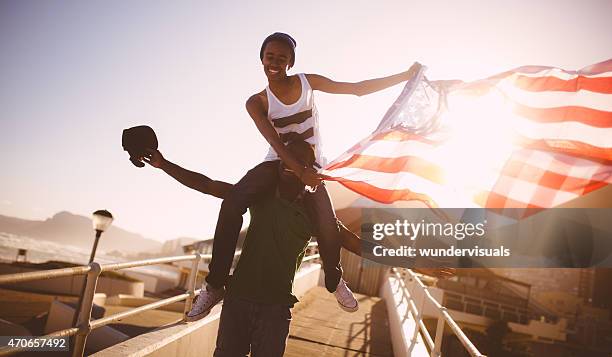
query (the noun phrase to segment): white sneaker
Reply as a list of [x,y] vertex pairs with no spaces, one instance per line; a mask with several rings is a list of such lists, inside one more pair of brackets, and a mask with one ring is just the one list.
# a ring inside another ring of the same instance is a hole
[[196,298],[196,300],[191,309],[186,315],[185,320],[189,322],[200,320],[208,315],[213,307],[220,302],[224,298],[225,288],[215,289],[207,285],[205,289],[204,287]]
[[356,312],[358,309],[358,302],[354,296],[352,292],[348,287],[343,279],[340,279],[339,283],[336,290],[334,294],[341,309],[347,312]]

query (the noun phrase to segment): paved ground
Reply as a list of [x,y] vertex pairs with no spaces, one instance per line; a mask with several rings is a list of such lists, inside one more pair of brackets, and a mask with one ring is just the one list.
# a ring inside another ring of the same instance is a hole
[[293,309],[293,319],[285,357],[291,357],[296,356],[300,357],[309,356],[325,357],[340,356],[393,356],[385,302],[379,298],[356,294],[361,309],[354,313],[347,313],[339,308],[334,296],[321,287],[316,287],[309,291]]

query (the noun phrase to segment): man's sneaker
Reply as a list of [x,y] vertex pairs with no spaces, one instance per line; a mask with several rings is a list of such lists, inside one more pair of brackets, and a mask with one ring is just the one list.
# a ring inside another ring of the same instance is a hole
[[352,292],[348,287],[343,279],[341,279],[334,294],[341,309],[348,312],[354,312],[358,310],[358,303]]
[[208,315],[213,307],[220,302],[224,298],[225,290],[224,288],[215,289],[207,285],[206,289],[202,289],[199,296],[196,297],[196,300],[191,309],[186,315],[185,320],[189,322],[200,320]]

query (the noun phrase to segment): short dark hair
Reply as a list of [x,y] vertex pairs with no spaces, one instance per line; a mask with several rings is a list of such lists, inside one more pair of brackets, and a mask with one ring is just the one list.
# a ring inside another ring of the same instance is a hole
[[290,46],[291,54],[291,58],[289,62],[290,67],[293,67],[295,60],[295,48],[297,45],[296,41],[288,34],[279,32],[276,32],[266,37],[261,46],[260,53],[260,60],[263,60],[264,51],[267,44],[272,41],[279,41],[285,43]]
[[309,167],[313,166],[316,160],[314,149],[312,145],[302,140],[294,141],[287,144],[287,148],[301,164],[305,165]]

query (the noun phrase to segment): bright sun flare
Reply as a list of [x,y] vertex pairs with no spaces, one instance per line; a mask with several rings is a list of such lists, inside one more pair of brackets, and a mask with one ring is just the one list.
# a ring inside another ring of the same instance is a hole
[[449,139],[436,151],[437,161],[446,169],[446,184],[457,189],[458,192],[475,193],[492,187],[499,176],[499,172],[513,151],[514,132],[512,128],[513,121],[511,111],[502,94],[496,91],[492,91],[485,95],[477,97],[460,94],[450,95],[448,99],[449,109],[444,115],[443,120],[448,131]]

